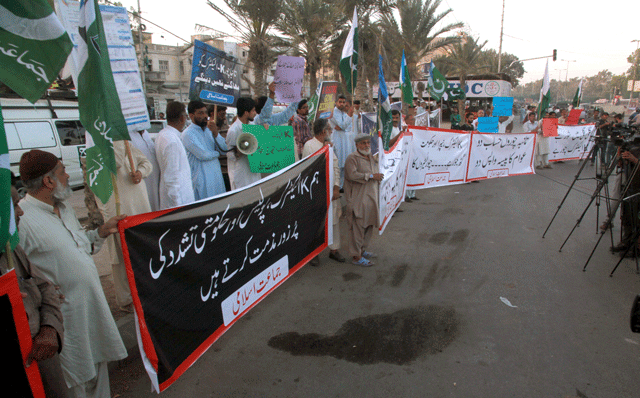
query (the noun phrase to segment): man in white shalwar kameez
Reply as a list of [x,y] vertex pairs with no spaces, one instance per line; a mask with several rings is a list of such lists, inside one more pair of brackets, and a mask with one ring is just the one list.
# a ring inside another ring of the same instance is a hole
[[[333,163],[334,181],[333,194],[331,199],[333,215],[333,243],[329,246],[330,250],[329,258],[339,262],[344,262],[347,260],[339,253],[340,245],[340,233],[339,220],[342,213],[342,208],[340,200],[340,194],[339,179],[340,173],[336,155],[332,147],[330,151],[333,158]],[[314,122],[313,129],[314,137],[306,142],[303,148],[302,157],[306,157],[318,151],[325,145],[329,143],[332,130],[331,126],[326,119],[319,119]]]
[[256,115],[255,102],[253,99],[246,97],[238,98],[237,105],[237,119],[232,125],[227,133],[226,139],[226,143],[229,150],[227,154],[228,164],[228,172],[232,191],[252,184],[261,179],[261,173],[251,173],[249,162],[247,156],[239,152],[236,146],[238,137],[242,134],[242,126],[253,121]]
[[136,133],[130,134],[132,144],[148,159],[152,166],[153,170],[144,180],[147,191],[151,211],[156,211],[160,210],[159,186],[160,178],[160,169],[156,155],[155,145],[149,134],[146,130],[141,130]]
[[342,188],[344,181],[344,164],[348,155],[355,151],[355,146],[353,141],[352,128],[352,116],[348,114],[346,99],[344,95],[339,95],[334,109],[332,118],[330,120],[333,128],[332,141],[334,144],[334,149],[339,162],[340,172],[340,185]]
[[194,202],[194,195],[190,168],[185,148],[180,137],[180,133],[186,124],[187,116],[184,104],[172,100],[166,107],[167,127],[161,130],[156,141],[156,154],[161,171],[159,192],[161,209],[165,209],[180,206]]
[[112,218],[96,230],[86,231],[77,220],[73,207],[66,200],[73,194],[68,185],[68,176],[61,162],[53,154],[33,149],[23,155],[20,164],[20,174],[30,193],[18,203],[25,213],[21,219],[19,234],[21,243],[30,261],[55,285],[60,287],[59,293],[65,296],[61,306],[65,331],[64,342],[60,357],[62,371],[71,396],[78,397],[111,397],[110,392],[107,362],[125,358],[127,353],[103,292],[99,276],[91,254],[99,249],[106,237],[117,231],[117,222],[127,215]]
[[[152,164],[138,149],[129,143],[129,147],[135,170],[131,171],[131,162],[127,154],[125,141],[114,141],[114,152],[116,161],[117,173],[116,182],[119,194],[121,209],[121,213],[131,216],[150,212],[151,208],[144,179],[152,173]],[[107,237],[107,244],[109,251],[117,305],[124,311],[132,313],[132,298],[129,285],[119,236],[114,235]],[[98,207],[105,220],[116,216],[116,198],[113,194],[105,205],[98,198],[96,201]]]

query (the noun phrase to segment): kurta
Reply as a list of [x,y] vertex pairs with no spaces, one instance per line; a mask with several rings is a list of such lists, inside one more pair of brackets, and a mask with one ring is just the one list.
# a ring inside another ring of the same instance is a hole
[[142,134],[138,133],[134,133],[130,134],[131,138],[131,143],[138,149],[139,149],[151,164],[153,169],[151,173],[144,180],[147,191],[150,206],[152,211],[156,211],[160,210],[159,184],[160,182],[160,169],[156,155],[155,145],[148,132],[145,129]]
[[185,149],[180,137],[180,132],[172,126],[166,126],[159,134],[156,140],[156,154],[160,169],[160,185],[159,189],[161,209],[165,209],[179,206],[191,203],[195,200],[192,183],[190,167]]
[[284,125],[288,123],[289,119],[295,114],[297,110],[298,102],[291,103],[285,110],[274,115],[272,112],[274,101],[270,96],[265,103],[260,113],[254,119],[253,124],[265,124],[277,126]]
[[[550,149],[548,141],[548,137],[543,136],[542,129],[537,133],[536,142],[536,146],[535,155],[544,155],[550,153]],[[525,133],[534,131],[538,127],[539,121],[532,122],[528,121],[523,124],[523,129]]]
[[[308,156],[323,148],[324,144],[314,137],[306,142],[303,149],[302,154],[303,158]],[[332,204],[333,218],[333,224],[335,225],[339,223],[339,218],[342,214],[342,210],[340,200],[331,200]],[[333,157],[333,166],[334,182],[334,186],[339,186],[340,170],[338,163],[337,158],[332,147],[330,151]]]
[[[249,185],[260,180],[261,178],[261,173],[251,173],[248,157],[242,154],[236,155],[235,151],[232,150],[227,153],[228,165],[228,172],[232,191]],[[242,132],[242,127],[243,123],[238,119],[230,127],[226,137],[227,147],[232,148],[236,147],[237,138]]]
[[506,132],[507,126],[514,120],[514,116],[512,115],[508,117],[508,119],[503,122],[499,122],[499,128],[498,133],[503,134],[507,133]]
[[[334,149],[339,163],[339,167],[343,169],[347,156],[355,151],[354,137],[352,133],[352,118],[346,113],[341,111],[337,108],[334,108],[333,113],[333,117],[329,120],[334,130],[331,139],[334,144]],[[339,126],[341,130],[336,130],[336,126]]]
[[370,178],[371,175],[379,172],[378,164],[375,160],[372,155],[364,156],[356,151],[348,156],[345,163],[345,173],[344,190],[346,202],[346,212],[347,219],[351,220],[354,218],[361,219],[362,225],[378,227],[379,223],[378,216],[378,198],[379,182]]
[[224,139],[219,135],[214,139],[213,135],[208,128],[203,129],[193,122],[188,128],[184,130],[181,137],[186,151],[188,160],[190,167],[195,200],[205,199],[226,192],[226,190],[219,160],[220,152],[228,150]]
[[66,383],[70,387],[86,382],[95,377],[95,364],[102,362],[119,360],[126,357],[127,353],[104,295],[97,270],[92,258],[92,244],[100,245],[103,241],[95,230],[85,231],[78,221],[72,206],[68,203],[59,204],[60,218],[55,214],[54,207],[28,195],[19,203],[25,214],[21,218],[19,233],[21,244],[30,260],[51,282],[60,287],[60,292],[66,299],[60,304],[65,326],[64,344],[60,355],[60,359]]

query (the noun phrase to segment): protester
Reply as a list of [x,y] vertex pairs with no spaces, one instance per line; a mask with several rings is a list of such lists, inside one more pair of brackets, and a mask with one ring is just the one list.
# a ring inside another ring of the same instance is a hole
[[158,116],[159,121],[160,120],[164,120],[165,118],[165,114],[162,112],[160,112]]
[[225,185],[219,160],[220,153],[228,150],[225,140],[218,134],[217,125],[212,124],[212,132],[207,127],[209,119],[206,105],[202,101],[194,100],[189,103],[188,108],[189,117],[192,122],[182,133],[181,138],[187,154],[191,175],[195,200],[205,199],[226,192]]
[[338,95],[330,122],[333,128],[332,140],[334,144],[334,149],[338,158],[341,173],[340,180],[340,186],[342,187],[344,183],[344,166],[347,156],[354,151],[353,139],[350,136],[352,129],[352,114],[350,114],[347,105],[346,97],[343,94]]
[[[144,180],[152,171],[152,166],[143,153],[133,146],[129,144],[129,153],[127,153],[125,141],[117,141],[113,144],[117,170],[116,181],[119,197],[121,212],[130,215],[135,215],[150,212],[151,209]],[[109,250],[117,304],[123,311],[132,312],[132,298],[123,257],[119,235],[112,235],[107,238],[107,245]],[[115,194],[111,196],[107,203],[103,204],[98,198],[96,202],[105,221],[117,215],[116,200]],[[132,162],[135,170],[131,169]]]
[[562,108],[561,110],[560,108],[560,116],[558,119],[558,124],[562,124],[562,125],[566,124],[566,123],[568,116],[568,112],[566,108]]
[[467,112],[465,116],[465,123],[461,125],[459,129],[465,131],[474,131],[474,127],[473,124],[475,120],[475,115],[471,112]]
[[459,128],[461,121],[461,117],[459,114],[458,108],[454,105],[451,109],[450,122],[451,124],[450,129],[455,130],[459,129]]
[[354,136],[362,132],[361,129],[361,117],[362,117],[360,108],[361,104],[360,100],[355,100],[353,101],[352,124],[352,133]]
[[302,99],[298,104],[297,112],[292,121],[292,125],[294,133],[295,144],[296,144],[295,150],[296,160],[302,159],[303,155],[303,149],[306,142],[313,138],[307,117],[309,112],[309,107],[307,99]]
[[195,201],[190,168],[186,151],[180,137],[180,133],[186,124],[187,116],[184,104],[173,100],[166,106],[167,122],[167,127],[160,131],[156,140],[156,154],[161,173],[160,178],[160,208],[165,209],[180,206]]
[[[62,372],[59,355],[64,339],[63,317],[60,308],[60,296],[51,282],[30,262],[21,246],[17,245],[11,254],[16,273],[24,307],[26,312],[33,344],[25,365],[29,367],[32,361],[37,362],[46,396],[53,397],[67,397],[67,389]],[[14,208],[16,223],[19,227],[19,219],[24,214],[18,203],[20,198],[15,187],[11,187],[11,195]],[[1,254],[0,261],[0,275],[4,275],[10,270],[6,251]]]
[[215,128],[225,142],[225,149],[222,149],[220,145],[217,144],[218,140],[214,138],[214,143],[216,143],[216,149],[220,154],[219,158],[218,158],[225,186],[225,191],[231,191],[228,173],[228,167],[226,154],[228,151],[228,147],[226,147],[226,136],[229,129],[226,116],[227,107],[219,105],[209,105],[207,108],[209,119],[205,133],[213,136],[213,132]]
[[548,138],[543,136],[542,127],[541,122],[536,121],[536,116],[535,112],[528,113],[528,121],[524,124],[523,129],[525,133],[532,132],[537,132],[535,155],[535,165],[537,169],[548,168],[552,168],[549,164],[548,159],[548,155],[550,151],[548,142]]
[[478,129],[478,119],[482,117],[485,117],[485,113],[483,109],[479,109],[477,112],[477,118],[474,118],[472,125],[474,129],[474,131],[477,131]]
[[237,102],[237,119],[232,125],[227,133],[226,142],[227,146],[230,150],[227,155],[228,161],[228,167],[231,189],[234,190],[247,186],[261,179],[261,174],[251,172],[248,157],[240,152],[237,147],[237,142],[238,138],[242,133],[242,126],[253,121],[256,116],[256,105],[253,99],[246,97],[240,97]]
[[20,163],[20,174],[29,192],[19,204],[24,211],[19,230],[20,241],[31,263],[55,285],[60,287],[60,293],[65,297],[61,307],[65,328],[65,332],[60,359],[65,380],[72,397],[110,397],[109,379],[107,362],[125,358],[127,353],[104,295],[98,273],[91,254],[99,249],[107,236],[117,232],[117,222],[124,219],[126,215],[112,218],[96,230],[85,231],[77,220],[73,207],[66,201],[72,194],[64,166],[53,154],[38,150],[32,150],[22,155]]
[[640,157],[640,147],[634,146],[628,150],[622,151],[621,156],[623,163],[624,176],[622,178],[627,180],[627,187],[625,193],[628,199],[622,201],[621,212],[622,236],[619,244],[611,248],[611,252],[624,252],[630,249],[627,253],[626,257],[635,257],[640,255],[639,241],[633,239],[637,237],[639,225],[639,209],[640,199],[636,196],[640,191],[640,173],[633,173]]
[[500,116],[499,119],[498,128],[498,132],[499,134],[503,134],[507,133],[507,129],[509,125],[513,122],[514,118],[513,114],[509,116]]
[[392,128],[390,136],[389,147],[393,147],[398,139],[400,135],[401,130],[400,126],[401,122],[401,112],[396,109],[391,109],[392,121]]
[[370,260],[376,256],[366,250],[374,230],[378,225],[378,200],[379,182],[382,181],[384,175],[378,172],[378,163],[371,154],[371,137],[366,134],[360,134],[355,137],[356,151],[348,156],[345,163],[345,179],[344,190],[346,201],[346,216],[349,226],[349,252],[352,257],[352,263],[366,268],[375,264]]
[[269,96],[264,96],[258,97],[255,101],[256,116],[253,121],[253,124],[260,125],[271,125],[278,126],[287,124],[290,119],[296,112],[298,106],[298,102],[293,102],[283,111],[277,114],[272,114],[272,109],[274,105],[276,82],[271,82],[268,87],[269,91]]
[[[338,262],[345,262],[346,260],[339,251],[340,247],[340,233],[339,220],[342,213],[342,208],[340,200],[340,193],[339,178],[340,170],[334,150],[330,148],[331,155],[333,158],[333,165],[334,183],[331,200],[333,216],[333,242],[329,247],[330,250],[329,257]],[[318,151],[325,145],[330,144],[330,137],[333,130],[327,119],[319,119],[314,122],[313,129],[314,137],[306,142],[303,149],[302,156],[306,157]],[[312,265],[319,265],[319,258],[313,260]]]
[[155,145],[149,134],[146,130],[141,130],[136,133],[130,134],[132,144],[148,159],[152,166],[152,171],[144,180],[151,211],[156,211],[160,210],[159,184],[160,182],[160,169],[156,155]]

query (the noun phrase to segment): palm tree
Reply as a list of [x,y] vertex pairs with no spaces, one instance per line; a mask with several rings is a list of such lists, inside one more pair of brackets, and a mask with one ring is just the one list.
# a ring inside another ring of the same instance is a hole
[[447,9],[438,13],[442,0],[397,0],[397,9],[400,18],[398,22],[393,13],[383,14],[382,23],[389,41],[388,46],[395,49],[394,56],[400,59],[400,54],[404,48],[410,76],[413,81],[418,80],[417,72],[418,62],[427,55],[438,49],[447,47],[459,41],[459,36],[447,36],[451,31],[464,27],[461,22],[441,26],[443,19],[453,10]]
[[305,57],[306,63],[306,70],[309,74],[311,91],[317,87],[317,73],[326,57],[329,45],[328,39],[334,34],[336,15],[341,11],[332,1],[320,0],[283,0],[282,5],[282,14],[280,19],[276,22],[275,26],[283,36],[280,46],[293,49],[293,55]]
[[[519,61],[518,57],[509,53],[502,53],[502,64],[500,72],[510,76],[513,86],[516,87],[523,76],[525,72],[523,63]],[[497,73],[498,59],[498,54],[496,50],[492,49],[483,51],[480,62],[484,67],[485,65],[490,73]]]
[[[466,83],[467,76],[478,72],[482,69],[486,69],[485,65],[481,67],[479,62],[483,53],[482,49],[486,45],[487,41],[483,42],[482,44],[478,44],[478,40],[468,36],[466,39],[452,45],[447,49],[447,53],[445,57],[441,58],[442,63],[446,66],[449,71],[458,75],[461,89],[464,90]],[[460,115],[464,115],[464,109],[465,101],[458,101],[458,107]]]
[[273,47],[274,37],[271,32],[281,15],[282,5],[281,1],[275,0],[223,0],[232,13],[229,13],[210,0],[206,2],[217,12],[222,15],[239,34],[241,39],[249,45],[248,60],[253,66],[255,79],[253,84],[246,79],[256,95],[267,95],[266,79],[268,70],[274,61],[276,53]]

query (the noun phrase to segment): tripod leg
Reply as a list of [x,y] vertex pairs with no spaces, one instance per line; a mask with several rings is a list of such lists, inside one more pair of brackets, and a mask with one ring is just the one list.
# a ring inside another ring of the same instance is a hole
[[541,238],[544,238],[550,227],[555,219],[561,208],[578,179],[590,158],[593,155],[596,145],[593,145],[589,153],[586,158],[582,160],[582,164],[567,191],[565,195],[558,206],[556,211],[550,222],[544,232]]

